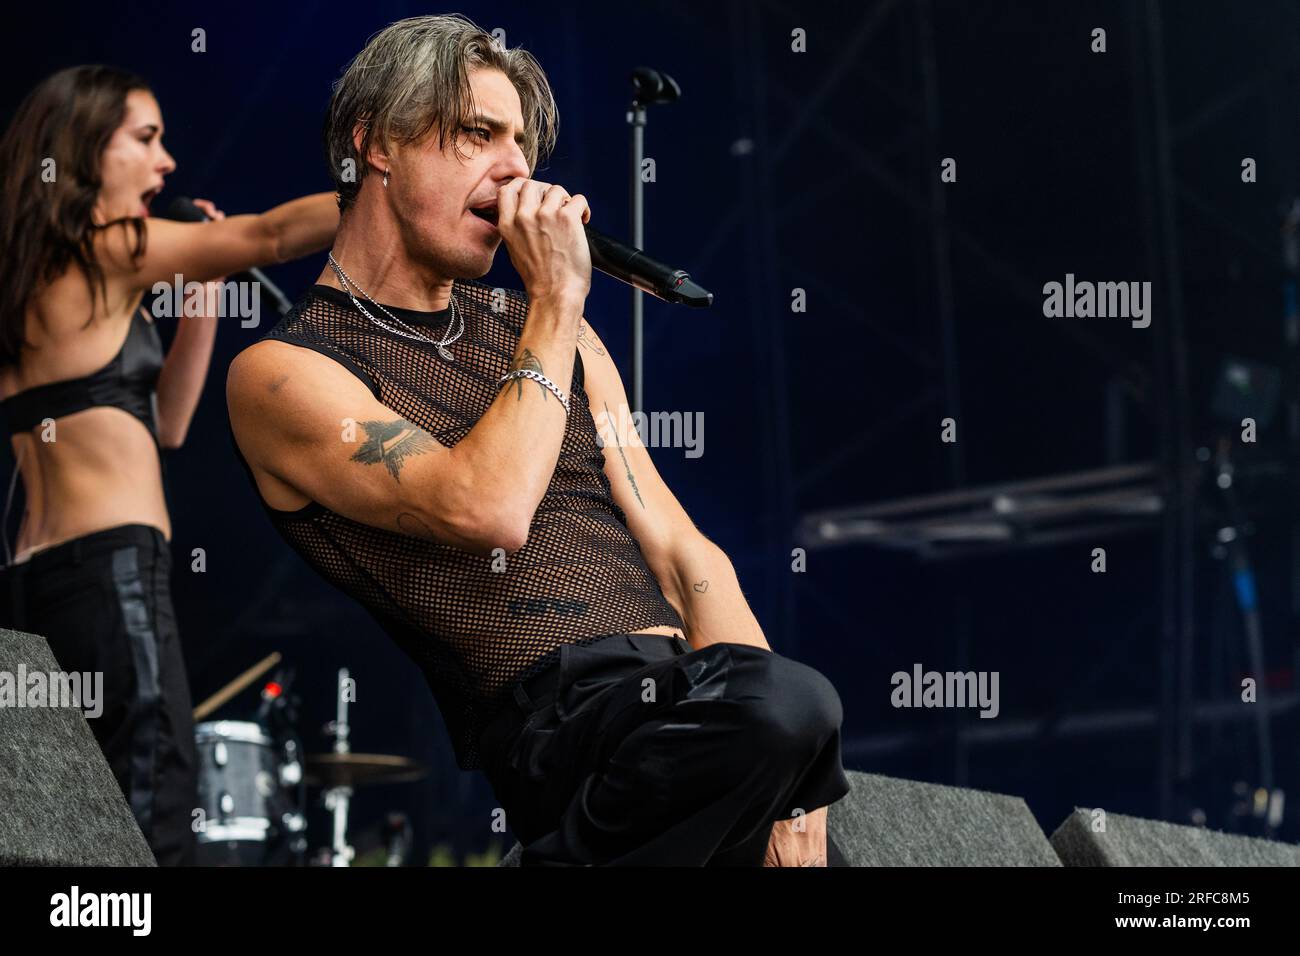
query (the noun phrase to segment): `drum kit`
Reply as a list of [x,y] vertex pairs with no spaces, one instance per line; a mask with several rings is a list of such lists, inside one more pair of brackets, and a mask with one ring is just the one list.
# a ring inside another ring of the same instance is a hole
[[[292,668],[282,668],[264,685],[256,720],[203,720],[281,662],[276,652],[239,676],[195,708],[199,803],[195,822],[198,864],[213,866],[351,865],[356,853],[347,840],[349,804],[356,787],[415,781],[429,774],[428,766],[400,756],[351,752],[348,713],[352,683],[345,668],[339,671],[336,717],[322,729],[334,741],[331,752],[305,755],[297,729],[297,698],[289,692],[293,679]],[[321,803],[332,814],[331,842],[308,860],[307,790],[319,790]],[[409,826],[397,814],[388,815],[397,846],[410,842]],[[390,847],[387,865],[401,865],[403,853]]]

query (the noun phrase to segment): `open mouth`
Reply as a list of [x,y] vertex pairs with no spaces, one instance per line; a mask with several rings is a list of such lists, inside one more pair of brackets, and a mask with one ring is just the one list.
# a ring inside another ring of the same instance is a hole
[[161,187],[155,187],[155,188],[148,190],[141,194],[141,200],[146,209],[149,209],[152,200],[158,195],[161,190]]
[[498,210],[494,205],[493,207],[471,208],[469,211],[476,216],[494,225],[497,225],[497,218]]

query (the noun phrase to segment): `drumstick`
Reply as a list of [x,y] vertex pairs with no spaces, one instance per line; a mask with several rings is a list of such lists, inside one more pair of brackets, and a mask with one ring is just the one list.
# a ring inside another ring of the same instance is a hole
[[247,670],[193,709],[193,719],[197,721],[202,719],[242,691],[281,660],[281,652],[273,652],[257,664]]

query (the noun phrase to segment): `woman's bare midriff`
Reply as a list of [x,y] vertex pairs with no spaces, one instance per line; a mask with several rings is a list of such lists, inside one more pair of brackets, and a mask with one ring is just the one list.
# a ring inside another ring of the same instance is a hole
[[[129,412],[113,406],[98,406],[67,415],[10,437],[25,493],[25,507],[15,546],[14,561],[22,561],[40,551],[95,532],[127,524],[141,524],[157,528],[170,541],[171,527],[162,485],[161,466],[156,443],[147,426]],[[0,398],[42,385],[79,378],[101,368],[121,351],[143,292],[136,290],[113,298],[116,306],[107,316],[92,305],[84,277],[71,271],[50,284],[30,306],[25,335],[32,347],[19,366],[0,368]],[[85,317],[95,311],[96,319],[87,326]]]
[[96,407],[54,420],[53,426],[41,426],[11,438],[12,449],[19,464],[27,504],[16,542],[14,560],[20,562],[45,549],[102,530],[127,524],[141,524],[158,528],[169,541],[171,528],[162,486],[161,469],[156,443],[144,424],[129,413],[114,407]]

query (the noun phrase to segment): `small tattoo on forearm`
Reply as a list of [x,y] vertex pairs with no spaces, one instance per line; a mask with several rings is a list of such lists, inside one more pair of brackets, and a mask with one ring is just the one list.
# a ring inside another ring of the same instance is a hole
[[[616,434],[616,440],[615,444],[624,463],[627,478],[638,501],[644,510],[645,506],[639,492],[635,479],[630,468],[630,465],[623,450],[623,444]],[[603,403],[606,411],[606,420],[612,422],[613,418],[608,407],[607,403]]]
[[701,580],[703,581],[693,584],[694,590],[700,593],[703,593],[707,591],[709,584],[708,580]]
[[438,444],[429,434],[419,427],[403,419],[388,421],[364,421],[360,423],[367,433],[367,438],[350,460],[368,465],[382,462],[395,480],[400,480],[399,473],[405,458],[435,449]]
[[594,338],[587,335],[589,330],[585,321],[580,321],[577,336],[577,341],[579,346],[584,346],[596,354],[602,356],[606,354],[605,350],[598,345]]
[[[535,371],[544,375],[540,360],[527,347],[523,347],[523,355],[519,357],[510,365],[509,371],[523,369]],[[518,401],[522,399],[524,378],[520,377],[512,380],[510,384],[516,387]],[[545,398],[549,390],[540,382],[535,382]]]
[[431,528],[416,515],[406,512],[398,514],[396,521],[399,531],[408,536],[431,540],[435,540],[435,536]]

